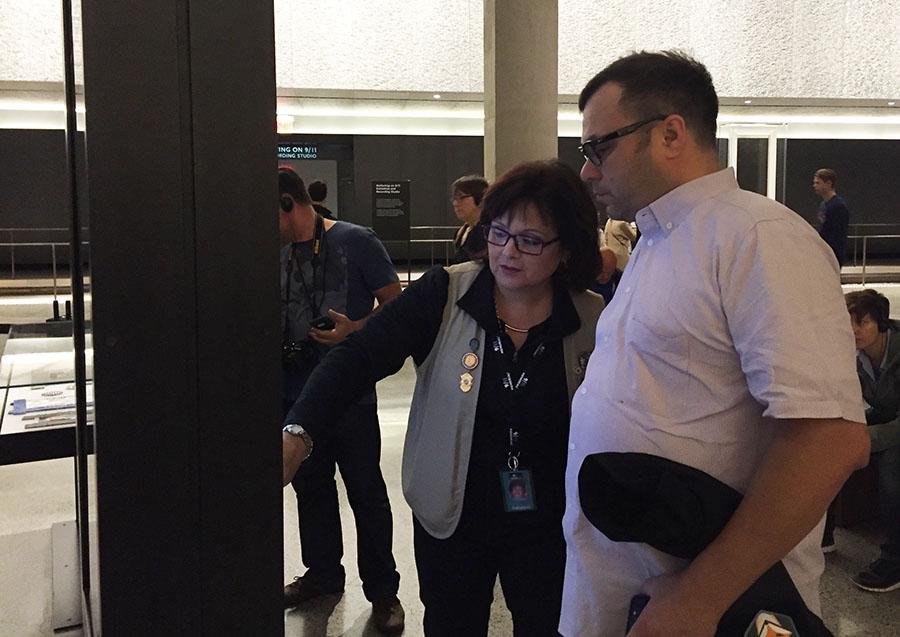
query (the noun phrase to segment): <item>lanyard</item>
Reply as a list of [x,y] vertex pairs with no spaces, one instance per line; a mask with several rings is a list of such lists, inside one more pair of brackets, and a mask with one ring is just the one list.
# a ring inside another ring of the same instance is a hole
[[[316,281],[319,256],[325,243],[324,228],[324,219],[320,214],[316,214],[315,229],[312,248],[312,256],[310,260],[312,275],[311,287],[307,283],[302,268],[298,265],[297,269],[304,294],[306,298],[311,319],[319,315],[321,306],[325,296],[325,277],[327,258],[323,264],[321,281],[322,297],[317,303],[316,294],[317,290]],[[292,245],[286,267],[286,280],[284,301],[286,312],[283,339],[286,342],[290,341],[290,304],[291,278],[297,256],[297,243]]]
[[[513,353],[512,362],[506,354],[502,336],[503,324],[498,320],[500,331],[493,339],[493,350],[499,354],[498,358],[501,363],[501,385],[511,396],[512,402],[529,383],[529,368],[533,368],[534,362],[544,354],[546,347],[544,342],[539,343],[524,363],[520,370],[515,370],[512,363],[516,361],[517,356]],[[508,448],[507,466],[514,472],[519,466],[519,456],[521,451],[519,447],[520,433],[518,426],[511,421],[512,407],[507,411],[510,415],[510,422],[508,422]]]

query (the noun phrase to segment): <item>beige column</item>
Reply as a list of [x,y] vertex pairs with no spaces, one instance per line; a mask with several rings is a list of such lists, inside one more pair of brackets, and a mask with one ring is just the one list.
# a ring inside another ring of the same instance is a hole
[[485,59],[484,86],[485,115],[484,158],[484,175],[491,181],[518,162],[557,157],[558,112],[558,0],[484,0],[484,55]]

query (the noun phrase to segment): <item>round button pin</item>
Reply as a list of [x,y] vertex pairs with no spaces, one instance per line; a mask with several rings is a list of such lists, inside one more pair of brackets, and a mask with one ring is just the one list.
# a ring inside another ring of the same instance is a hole
[[479,363],[479,359],[477,355],[473,352],[469,352],[464,354],[461,361],[464,368],[468,370],[472,370],[476,368]]

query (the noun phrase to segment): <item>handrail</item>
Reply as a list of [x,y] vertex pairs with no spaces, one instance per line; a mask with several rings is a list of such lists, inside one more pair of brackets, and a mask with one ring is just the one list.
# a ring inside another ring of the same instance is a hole
[[[70,247],[70,242],[66,241],[60,241],[56,242],[0,242],[0,248],[10,247],[10,254],[11,278],[15,280],[15,247],[50,247],[51,251],[52,281],[53,279],[53,292],[54,298],[57,294],[57,259],[56,250],[58,246],[63,246]],[[79,243],[84,246],[89,246],[91,242],[84,240]]]
[[[0,227],[0,232],[18,232],[27,231],[31,232],[50,231],[69,231],[70,228],[42,227]],[[81,230],[88,230],[89,228],[85,227]]]
[[[70,232],[70,228],[48,227],[0,227],[0,232],[9,233],[10,242],[0,244],[0,247],[9,247],[10,251],[10,260],[11,278],[15,278],[15,249],[17,246],[26,247],[33,247],[43,245],[52,245],[46,243],[36,244],[32,242],[27,242],[15,241],[15,233],[30,232]],[[82,226],[81,230],[87,235],[89,228]],[[67,241],[64,245],[68,245]]]
[[[892,234],[888,235],[848,235],[847,239],[854,239],[854,265],[856,262],[856,239],[862,239],[863,243],[862,254],[862,262],[861,283],[864,287],[866,283],[867,267],[867,247],[868,239],[900,239],[900,234]],[[894,226],[899,224],[890,224]]]

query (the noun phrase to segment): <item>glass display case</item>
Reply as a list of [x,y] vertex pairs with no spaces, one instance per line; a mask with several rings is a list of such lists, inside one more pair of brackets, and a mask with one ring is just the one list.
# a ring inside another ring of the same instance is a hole
[[[48,459],[74,455],[74,438],[76,397],[74,367],[74,349],[71,320],[33,324],[12,325],[0,359],[0,464]],[[93,425],[92,348],[91,336],[88,331],[86,338],[88,424]]]

